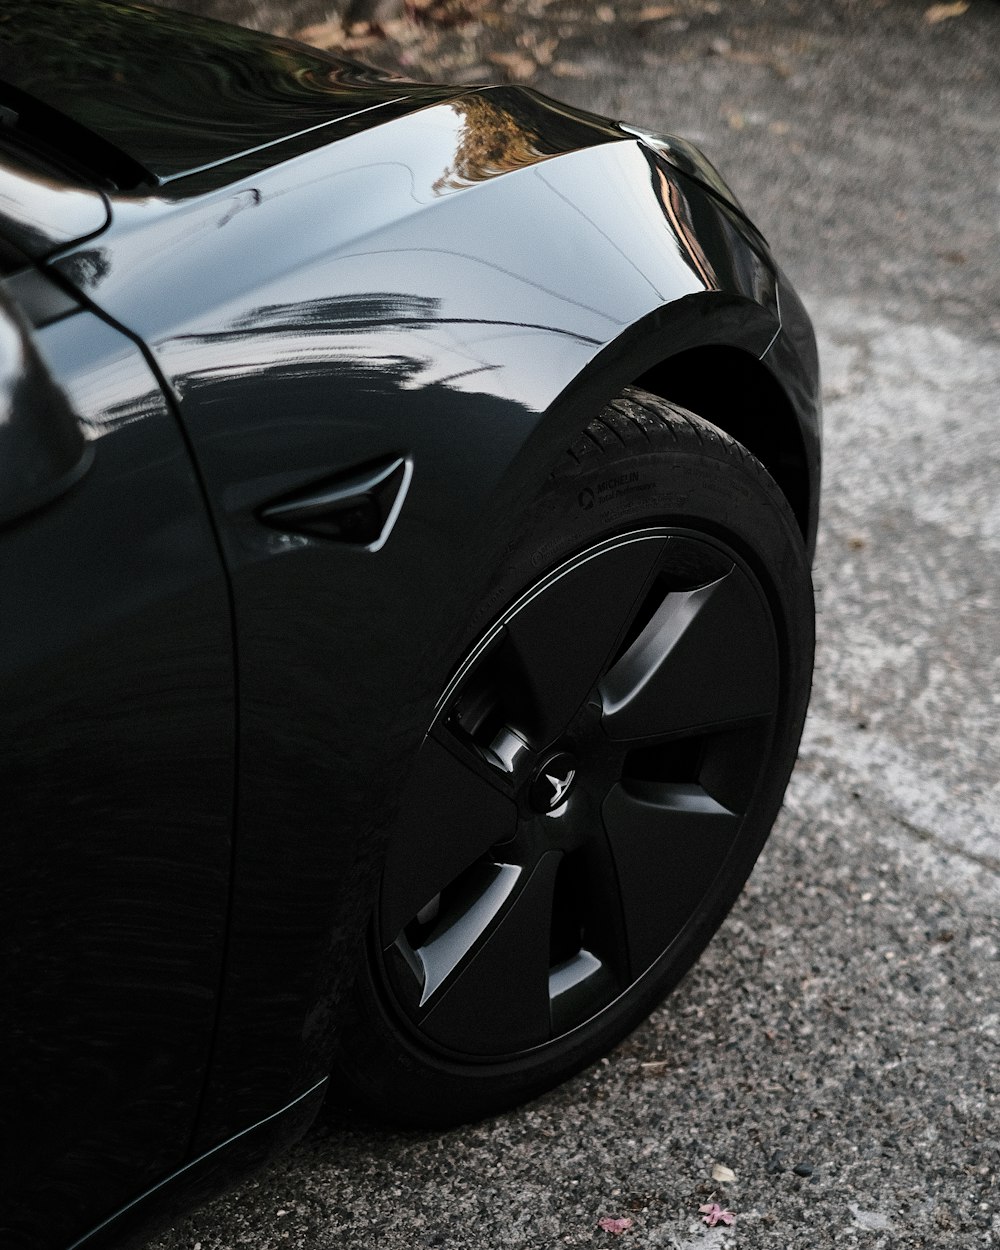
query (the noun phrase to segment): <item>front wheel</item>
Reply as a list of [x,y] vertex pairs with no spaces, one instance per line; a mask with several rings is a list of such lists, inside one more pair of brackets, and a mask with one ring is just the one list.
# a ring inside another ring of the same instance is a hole
[[597,1058],[643,1018],[693,963],[738,896],[775,819],[797,750],[810,687],[813,641],[813,594],[802,539],[783,497],[762,466],[718,428],[651,395],[631,389],[605,411],[566,454],[519,528],[521,536],[496,577],[487,601],[507,606],[475,630],[444,691],[401,801],[349,1017],[343,1027],[334,1086],[347,1098],[395,1122],[444,1125],[488,1114],[535,1095]]

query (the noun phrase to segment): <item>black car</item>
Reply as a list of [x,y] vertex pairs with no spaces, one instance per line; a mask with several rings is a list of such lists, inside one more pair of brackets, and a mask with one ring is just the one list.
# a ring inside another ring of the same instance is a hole
[[253,32],[108,0],[4,0],[0,5],[0,667],[2,682],[0,1244],[6,1250],[64,1250],[109,1244],[201,1197],[305,1130],[325,1097],[407,1124],[442,1124],[485,1115],[532,1096],[595,1059],[646,1015],[692,964],[737,896],[773,823],[795,756],[810,686],[813,628],[810,574],[820,483],[816,348],[807,316],[760,234],[714,169],[688,144],[569,108],[523,88],[418,86]]

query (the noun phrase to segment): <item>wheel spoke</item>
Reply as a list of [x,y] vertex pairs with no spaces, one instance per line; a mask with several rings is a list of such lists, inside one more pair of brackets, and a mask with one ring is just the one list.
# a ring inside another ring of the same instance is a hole
[[775,709],[777,694],[777,654],[769,613],[747,577],[735,565],[726,575],[695,590],[664,591],[664,599],[640,634],[599,683],[605,730],[616,741],[635,741],[733,724],[767,714]]
[[539,746],[562,731],[593,688],[596,675],[601,672],[627,629],[662,547],[663,539],[653,538],[627,542],[579,565],[554,581],[519,608],[507,623],[507,638],[516,657],[526,692],[527,733]]
[[615,866],[609,845],[604,837],[591,837],[583,847],[562,858],[554,892],[553,924],[550,933],[550,962],[549,989],[554,1032],[565,1032],[586,1020],[627,986],[629,968],[626,936],[619,896]]
[[[438,913],[431,922],[424,940],[410,947],[421,982],[418,1007],[423,1009],[442,988],[509,907],[525,871],[517,865],[485,863],[477,865],[466,875],[458,890],[450,893],[442,914]],[[405,934],[395,944],[405,952],[407,939]]]
[[604,802],[602,814],[616,866],[627,933],[632,977],[639,977],[669,945],[706,896],[738,832],[741,818],[714,800],[696,783],[633,782],[613,786]]
[[513,801],[433,738],[427,738],[419,753],[413,774],[405,787],[387,858],[380,903],[380,926],[384,944],[391,944],[402,929],[445,888],[494,845],[512,837],[516,826],[516,809]]
[[544,1042],[550,1037],[549,948],[554,884],[561,855],[550,851],[541,857],[532,871],[509,868],[504,887],[507,892],[489,916],[485,914],[498,900],[483,900],[476,923],[469,923],[447,953],[447,970],[430,999],[430,1009],[420,1024],[427,1036],[470,1053],[508,1053]]
[[586,948],[582,948],[578,953],[551,970],[549,978],[549,992],[553,1033],[557,1034],[566,1032],[583,1022],[611,1000],[615,995],[618,983],[607,964]]

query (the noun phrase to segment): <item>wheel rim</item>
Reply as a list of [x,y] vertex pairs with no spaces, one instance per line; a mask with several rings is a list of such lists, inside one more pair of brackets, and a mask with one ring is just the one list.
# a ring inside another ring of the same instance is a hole
[[766,599],[754,575],[738,556],[715,539],[676,530],[646,529],[603,542],[574,557],[525,593],[479,641],[446,689],[405,791],[384,868],[376,931],[382,982],[393,1006],[427,1046],[467,1060],[502,1061],[558,1041],[603,1013],[663,959],[714,899],[768,759],[779,699],[780,675],[774,625]]

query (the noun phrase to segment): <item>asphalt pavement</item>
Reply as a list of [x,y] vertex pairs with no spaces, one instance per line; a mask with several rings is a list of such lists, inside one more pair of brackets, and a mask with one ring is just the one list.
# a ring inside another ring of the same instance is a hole
[[[701,961],[666,1003],[604,1062],[530,1106],[492,1121],[444,1134],[395,1133],[349,1123],[325,1125],[259,1175],[152,1243],[151,1250],[397,1250],[585,1246],[768,1250],[1000,1247],[1000,129],[1000,4],[982,0],[930,22],[925,3],[738,0],[725,4],[677,2],[674,15],[634,24],[625,5],[570,53],[582,76],[539,77],[541,89],[606,113],[692,137],[715,158],[770,239],[816,320],[824,373],[827,463],[822,527],[816,564],[820,639],[812,711],[784,810],[746,891]],[[712,1201],[735,1213],[732,1226],[706,1227],[697,1209]],[[618,1235],[597,1226],[602,1216],[632,1222]]]

